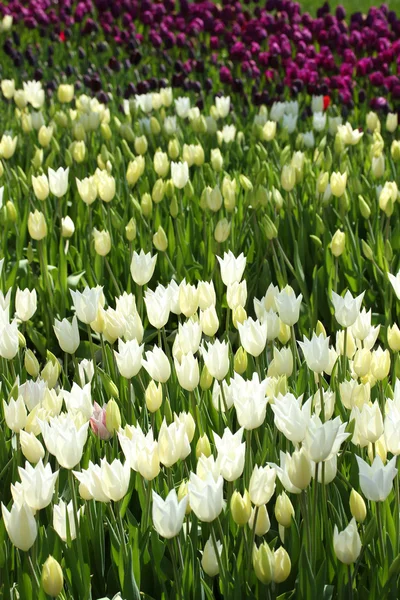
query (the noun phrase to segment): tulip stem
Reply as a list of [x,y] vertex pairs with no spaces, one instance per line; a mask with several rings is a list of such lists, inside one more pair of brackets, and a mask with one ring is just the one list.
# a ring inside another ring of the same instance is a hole
[[352,579],[351,564],[347,565],[348,571],[348,576],[349,594],[349,600],[352,600],[353,598],[353,581]]
[[347,357],[347,344],[348,328],[346,327],[344,331],[343,355],[342,360],[342,381],[345,381],[346,377]]
[[313,547],[313,562],[315,567],[317,556],[316,548],[317,544],[317,499],[318,477],[319,465],[318,461],[315,465],[315,471],[313,495],[313,517],[314,523],[313,528],[314,526]]
[[225,575],[220,555],[218,551],[218,547],[217,540],[214,527],[211,526],[211,536],[218,566],[219,569],[222,586],[223,593],[223,597],[227,597],[229,596],[225,596]]
[[111,279],[115,288],[115,289],[119,296],[121,295],[121,291],[111,268],[108,260],[107,257],[104,257],[105,264],[108,271]]
[[[82,548],[81,541],[79,533],[79,528],[78,509],[76,491],[75,487],[74,476],[71,469],[68,469],[68,476],[71,493],[73,506],[76,537],[78,548],[79,563],[82,567],[85,563],[84,561]],[[83,582],[82,581],[83,587],[85,587]]]
[[376,508],[377,520],[378,526],[380,543],[381,547],[382,559],[383,561],[385,558],[385,553],[386,555],[385,549],[383,533],[383,527],[381,509],[381,505],[380,501],[375,502]]
[[177,569],[177,560],[175,548],[175,540],[173,537],[170,541],[171,555],[173,567],[174,575],[175,582],[177,590],[177,595],[179,599],[182,599],[181,578],[179,577],[179,573]]
[[[399,475],[396,475],[395,480],[395,509],[396,521],[395,519],[396,527],[396,556],[399,552],[399,547],[400,525],[400,492],[399,479]],[[397,466],[399,462],[399,460],[397,457]]]
[[250,545],[248,553],[248,561],[247,568],[249,580],[250,580],[251,574],[251,562],[253,549],[255,541],[256,531],[256,527],[259,511],[260,506],[256,506],[255,509],[254,515],[253,526],[251,530],[250,539]]
[[320,417],[323,424],[325,421],[325,413],[324,396],[324,392],[322,382],[322,373],[319,373],[318,378],[319,389],[320,395],[320,404],[321,406]]

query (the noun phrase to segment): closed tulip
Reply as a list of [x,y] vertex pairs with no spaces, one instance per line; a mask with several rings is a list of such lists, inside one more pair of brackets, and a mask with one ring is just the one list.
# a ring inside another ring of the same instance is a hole
[[286,528],[290,527],[292,519],[295,515],[293,506],[289,498],[285,492],[283,492],[276,498],[275,509],[275,516],[279,524]]
[[60,564],[50,555],[43,566],[42,572],[41,579],[42,586],[45,593],[53,597],[57,597],[63,589],[64,581],[62,570]]
[[335,553],[338,559],[343,563],[349,565],[355,562],[360,554],[362,545],[361,544],[361,540],[357,530],[357,525],[355,519],[353,518],[345,529],[340,534],[337,527],[335,524],[333,543]]
[[47,226],[44,214],[36,209],[35,212],[29,214],[28,221],[28,229],[30,237],[35,240],[39,241],[46,237],[47,233]]
[[142,365],[143,345],[139,345],[136,339],[125,342],[119,338],[118,343],[118,352],[114,351],[118,369],[121,375],[126,378],[129,379],[137,375],[140,370]]
[[151,378],[158,382],[165,383],[169,378],[171,374],[171,369],[169,361],[167,357],[161,348],[154,346],[152,351],[145,352],[146,360],[142,360],[142,364],[145,369],[149,374]]
[[269,466],[263,467],[259,467],[256,465],[253,470],[250,480],[249,489],[250,497],[253,504],[260,506],[269,502],[275,490],[276,471]]
[[20,439],[21,449],[24,456],[29,462],[36,464],[40,460],[44,458],[45,452],[42,444],[38,438],[32,433],[21,430],[20,433]]
[[310,459],[305,449],[301,448],[300,450],[296,450],[292,455],[287,457],[287,473],[291,483],[298,489],[303,490],[309,485],[312,475]]
[[195,358],[191,352],[183,356],[179,362],[176,358],[174,360],[175,368],[179,383],[182,388],[188,391],[192,391],[198,386],[200,378],[199,367],[197,358]]
[[79,195],[86,205],[91,205],[95,201],[97,197],[98,191],[96,180],[94,176],[90,176],[83,179],[84,180],[75,179]]
[[188,501],[188,495],[184,496],[179,502],[175,489],[172,489],[168,494],[165,501],[153,490],[153,500],[152,513],[153,523],[156,530],[161,536],[167,539],[170,539],[178,535],[182,527]]
[[243,428],[241,428],[234,434],[227,428],[225,428],[222,438],[214,431],[214,439],[218,454],[218,458],[220,461],[220,472],[226,481],[234,481],[242,475],[244,467],[246,444],[241,442],[243,433]]
[[227,375],[229,368],[229,346],[225,341],[221,342],[216,339],[214,343],[207,343],[207,351],[204,346],[201,347],[202,353],[205,364],[211,376],[220,381]]
[[296,297],[294,290],[288,284],[284,289],[280,291],[275,300],[276,305],[281,321],[289,326],[293,326],[298,320],[302,298],[302,294]]
[[249,493],[246,489],[243,495],[243,497],[238,491],[234,491],[232,495],[230,504],[231,514],[234,522],[240,526],[244,526],[248,522],[251,515],[251,502]]
[[263,584],[268,584],[272,582],[274,577],[275,565],[275,556],[266,541],[258,547],[254,544],[252,556],[254,570],[257,577]]
[[[219,572],[219,565],[213,542],[211,536],[206,543],[204,547],[203,554],[201,562],[202,567],[205,573],[210,577],[215,577]],[[222,544],[219,540],[216,543],[218,555],[221,556],[223,548]]]
[[32,184],[35,196],[38,200],[43,201],[48,197],[49,193],[49,185],[47,177],[45,174],[43,174],[36,177],[32,175]]
[[188,485],[189,503],[194,513],[200,521],[207,522],[211,522],[217,518],[223,509],[223,479],[221,475],[215,480],[212,474],[209,472],[204,480],[191,471]]
[[352,489],[350,496],[350,500],[349,502],[350,508],[350,512],[357,522],[363,523],[367,515],[367,511],[365,503],[362,497],[356,490]]
[[267,327],[266,323],[261,323],[257,320],[254,320],[250,317],[243,322],[243,324],[238,323],[238,329],[239,331],[241,344],[248,354],[257,357],[262,353],[265,348],[267,337]]
[[5,527],[12,543],[18,548],[23,551],[27,551],[34,545],[37,535],[37,524],[32,510],[25,501],[21,504],[14,503],[10,511],[9,512],[2,502],[2,513]]
[[59,321],[55,319],[54,331],[57,337],[61,350],[69,354],[74,354],[78,348],[80,343],[80,339],[77,320],[76,316],[74,316],[71,323],[66,319]]
[[238,420],[240,426],[247,430],[251,430],[260,426],[265,422],[266,410],[268,400],[266,396],[268,383],[267,379],[260,382],[258,374],[254,372],[251,380],[244,380],[237,372],[231,382],[230,389]]
[[105,230],[100,231],[94,228],[92,232],[93,237],[94,241],[94,247],[97,254],[101,256],[105,256],[110,253],[111,247],[111,237],[109,232]]
[[175,162],[171,161],[171,178],[174,185],[177,189],[183,189],[189,180],[189,170],[187,162]]
[[64,169],[61,167],[56,171],[52,170],[54,169],[49,168],[48,173],[49,183],[49,187],[52,194],[58,198],[62,197],[66,194],[68,187],[68,182],[69,168]]
[[332,194],[336,197],[339,197],[343,195],[346,187],[347,179],[347,171],[343,175],[339,172],[332,172],[330,179],[330,186]]
[[149,281],[153,275],[157,259],[157,254],[152,257],[150,253],[145,254],[142,249],[139,255],[134,251],[132,258],[130,269],[131,273],[133,279],[136,284],[142,286],[149,282]]
[[185,425],[182,421],[176,420],[167,427],[165,417],[160,429],[158,439],[158,450],[160,462],[167,467],[171,467],[173,465],[179,460],[185,459],[190,453],[190,444]]
[[16,400],[11,398],[8,405],[3,399],[4,418],[7,425],[10,429],[16,433],[19,433],[25,426],[27,419],[27,412],[25,404],[23,398],[20,394]]

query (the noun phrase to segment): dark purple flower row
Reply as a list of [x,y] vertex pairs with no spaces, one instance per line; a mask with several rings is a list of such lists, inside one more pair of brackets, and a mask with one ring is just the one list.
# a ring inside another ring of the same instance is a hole
[[[156,50],[165,58],[177,47],[184,59],[164,69],[171,77],[173,85],[182,86],[190,74],[201,74],[204,83],[205,64],[218,68],[220,82],[235,91],[242,92],[244,79],[253,83],[253,101],[261,102],[288,89],[294,95],[306,88],[309,93],[336,94],[341,103],[351,106],[358,83],[365,89],[368,97],[379,106],[386,103],[381,98],[389,99],[395,106],[400,100],[400,18],[385,5],[370,9],[367,15],[356,13],[347,18],[343,7],[338,7],[333,15],[326,3],[313,19],[308,13],[301,13],[300,4],[289,0],[269,0],[264,4],[253,2],[250,9],[246,2],[223,1],[222,6],[209,1],[195,2],[168,0],[159,1],[141,0],[83,0],[76,2],[69,0],[41,0],[31,1],[13,0],[0,4],[2,14],[11,14],[15,21],[21,21],[28,29],[39,29],[45,35],[53,34],[66,41],[73,35],[74,27],[79,24],[80,34],[95,39],[97,32],[123,50],[131,65],[140,64],[143,55]],[[115,56],[108,66],[117,72],[123,64]],[[359,95],[358,99],[363,99],[364,89]]]

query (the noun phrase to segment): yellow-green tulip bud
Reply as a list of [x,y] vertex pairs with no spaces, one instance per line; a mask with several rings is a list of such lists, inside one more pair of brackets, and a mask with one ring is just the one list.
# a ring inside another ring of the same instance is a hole
[[239,176],[239,181],[242,187],[245,191],[249,192],[253,190],[253,185],[249,178],[242,174],[240,175]]
[[161,127],[159,122],[155,117],[151,117],[150,122],[150,129],[152,134],[154,135],[158,135],[161,131]]
[[121,426],[121,416],[119,407],[115,400],[111,398],[108,402],[106,406],[106,427],[112,436],[116,430],[117,432]]
[[72,84],[60,84],[57,91],[57,95],[59,102],[64,103],[69,103],[73,100],[74,94],[74,85]]
[[163,199],[165,191],[165,183],[160,177],[155,183],[153,187],[152,194],[152,198],[153,202],[157,204],[161,202]]
[[274,564],[273,581],[276,583],[280,583],[284,581],[289,577],[291,570],[291,563],[290,558],[286,550],[281,546],[274,554]]
[[396,162],[400,161],[400,141],[396,140],[394,140],[391,145],[391,155],[394,161]]
[[174,218],[175,218],[178,216],[179,212],[179,208],[177,199],[175,195],[174,195],[171,200],[169,211],[170,211],[170,215]]
[[345,233],[338,229],[332,237],[331,248],[332,253],[336,258],[342,255],[345,249],[346,236]]
[[6,204],[6,208],[7,218],[11,223],[15,223],[17,219],[17,212],[15,206],[11,200],[8,200]]
[[222,243],[226,241],[228,238],[230,234],[231,227],[231,223],[225,218],[224,218],[220,220],[219,220],[215,228],[214,233],[214,238],[218,243]]
[[159,226],[157,231],[153,236],[153,243],[157,250],[162,251],[160,252],[165,252],[168,247],[168,240],[166,234],[164,230],[161,226]]
[[64,584],[64,580],[62,570],[60,564],[50,555],[43,566],[42,572],[41,579],[42,586],[45,593],[52,597],[57,597],[61,593]]
[[360,494],[356,490],[352,489],[350,496],[350,502],[349,500],[351,514],[355,519],[358,523],[363,523],[366,517],[367,513],[366,505],[364,500]]
[[145,400],[148,411],[152,413],[156,412],[161,406],[163,398],[162,386],[160,382],[157,386],[157,384],[152,380],[151,380],[146,389],[145,394]]
[[234,327],[238,330],[238,324],[243,324],[243,323],[247,318],[247,314],[245,309],[241,306],[237,306],[233,311],[232,315],[232,319]]
[[21,333],[23,332],[18,331],[18,339],[19,347],[22,348],[26,348],[26,341],[25,336]]
[[374,256],[373,251],[369,245],[362,239],[361,241],[362,249],[363,253],[367,260],[371,260],[372,261]]
[[[178,501],[179,503],[183,499],[188,495],[188,483],[184,478],[181,483],[177,493]],[[188,500],[185,512],[186,515],[190,514],[191,510],[190,504]]]
[[151,197],[149,193],[145,193],[142,197],[141,199],[141,203],[140,204],[142,212],[145,217],[149,217],[152,214],[153,204]]
[[250,518],[252,509],[250,497],[249,493],[246,489],[243,495],[243,497],[238,491],[234,491],[232,495],[230,504],[231,514],[234,521],[237,525],[242,526],[246,525]]
[[134,147],[137,154],[142,155],[146,154],[148,148],[148,144],[146,136],[142,135],[142,136],[136,138],[134,143]]
[[248,360],[247,353],[241,345],[236,352],[234,358],[234,371],[240,375],[242,375],[247,369],[248,364]]
[[38,361],[32,350],[28,349],[27,349],[25,353],[24,360],[24,365],[27,372],[30,376],[35,378],[39,376],[40,370],[40,366]]
[[100,130],[101,135],[102,137],[105,141],[109,141],[112,137],[112,132],[110,127],[108,123],[101,123]]
[[294,509],[292,504],[289,498],[285,492],[283,492],[276,498],[275,509],[275,516],[278,523],[284,527],[288,528],[291,524],[292,517],[294,517]]
[[206,366],[204,364],[204,366],[201,373],[200,382],[200,386],[203,391],[207,390],[211,387],[213,380],[213,378],[209,372]]
[[86,148],[85,143],[82,139],[81,141],[76,141],[73,145],[72,152],[72,156],[75,162],[79,163],[78,164],[82,163],[85,159],[86,153]]
[[169,157],[173,160],[175,160],[178,158],[180,151],[180,147],[179,143],[177,139],[173,139],[169,141],[168,146],[168,153]]
[[369,205],[367,203],[363,197],[364,196],[359,195],[358,198],[359,202],[359,206],[361,214],[365,219],[369,219],[371,212]]
[[389,325],[387,332],[387,336],[388,344],[391,350],[394,351],[400,351],[400,331],[396,323],[391,328]]
[[211,448],[208,436],[205,434],[199,438],[197,442],[195,452],[196,452],[196,456],[197,460],[201,455],[208,457],[211,455]]
[[253,550],[253,565],[255,573],[257,577],[263,584],[267,584],[272,582],[274,577],[275,557],[273,552],[270,548],[266,541],[258,548],[255,544]]
[[132,241],[136,238],[137,232],[136,222],[134,218],[132,217],[128,223],[125,228],[125,234],[128,241]]

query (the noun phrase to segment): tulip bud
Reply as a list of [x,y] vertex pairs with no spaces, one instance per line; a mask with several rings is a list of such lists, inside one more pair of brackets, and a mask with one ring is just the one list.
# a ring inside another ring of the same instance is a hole
[[243,324],[246,319],[247,319],[247,315],[246,311],[243,307],[239,305],[233,310],[232,317],[233,324],[236,329],[238,329],[238,324]]
[[290,326],[287,325],[281,321],[280,322],[280,330],[278,336],[278,340],[282,343],[280,344],[286,345],[289,340],[291,336],[291,331]]
[[[215,577],[219,572],[219,567],[217,557],[215,553],[214,545],[210,537],[205,545],[201,562],[202,567],[205,573],[210,577]],[[216,542],[217,550],[220,556],[222,553],[222,543],[219,541]]]
[[141,199],[141,203],[140,204],[143,215],[143,216],[148,217],[152,214],[153,204],[152,199],[149,193],[144,193]]
[[61,233],[62,237],[66,238],[70,238],[74,234],[75,228],[74,224],[72,220],[68,215],[67,217],[63,218],[62,217],[61,226]]
[[25,351],[24,364],[26,370],[30,376],[35,378],[38,377],[40,371],[40,367],[39,363],[37,359],[33,353],[32,350],[29,349]]
[[35,212],[29,214],[28,221],[28,230],[30,235],[32,239],[37,240],[42,240],[47,234],[47,226],[44,215],[42,212],[35,210]]
[[273,581],[276,583],[281,583],[286,580],[289,576],[291,571],[291,563],[289,555],[282,545],[274,554],[274,564]]
[[41,146],[43,147],[47,147],[50,143],[52,138],[53,132],[53,128],[51,127],[47,127],[43,124],[39,131],[38,136],[38,140]]
[[162,179],[158,179],[155,183],[152,190],[152,198],[153,202],[157,204],[161,202],[163,199],[165,192],[165,184],[163,180]]
[[159,226],[157,231],[153,236],[153,243],[157,250],[162,251],[160,252],[165,252],[168,247],[168,240],[166,234],[164,230],[161,226]]
[[21,429],[20,434],[20,439],[21,449],[24,456],[30,463],[36,464],[39,460],[44,458],[45,454],[44,448],[41,442],[37,439],[33,433],[29,433]]
[[125,232],[127,240],[129,241],[133,241],[136,237],[137,231],[136,222],[134,218],[132,217],[128,223],[125,228]]
[[211,160],[210,158],[211,165],[214,171],[219,172],[222,170],[223,164],[223,158],[221,152],[219,148],[215,149],[212,149],[211,152]]
[[27,105],[27,98],[24,90],[16,90],[14,94],[13,98],[16,105],[19,109],[24,109]]
[[282,169],[281,176],[281,185],[285,191],[290,192],[294,188],[296,181],[296,172],[294,168],[290,165],[284,165]]
[[258,507],[257,519],[255,525],[254,524],[256,513],[256,508],[253,508],[252,511],[251,516],[248,522],[250,529],[255,529],[256,535],[261,536],[265,535],[269,531],[270,527],[270,521],[266,505],[265,504]]
[[145,399],[147,408],[149,412],[153,413],[157,411],[161,406],[163,398],[162,388],[162,384],[160,383],[157,385],[152,379],[146,388],[145,395]]
[[367,513],[366,505],[364,500],[360,494],[356,490],[352,489],[350,496],[350,510],[352,515],[358,523],[363,523],[366,517]]
[[245,191],[249,192],[253,190],[253,186],[252,182],[244,175],[242,174],[240,175],[239,176],[239,181],[241,185],[244,190]]
[[322,194],[324,194],[326,190],[327,186],[329,182],[329,173],[327,172],[323,172],[319,174],[317,181],[317,193]]
[[277,228],[271,219],[268,215],[265,215],[262,222],[263,226],[267,239],[271,241],[272,240],[278,237],[278,232]]
[[310,460],[303,447],[299,450],[296,450],[291,457],[288,469],[288,475],[293,485],[297,487],[302,490],[306,488],[309,484],[311,480],[312,473]]
[[152,116],[150,120],[150,130],[153,135],[158,135],[161,131],[161,126],[159,122],[156,117]]
[[26,339],[24,335],[23,335],[21,331],[18,331],[18,343],[20,348],[26,348]]
[[244,526],[248,522],[251,515],[251,510],[252,510],[250,497],[249,493],[246,489],[243,495],[243,497],[238,491],[234,491],[232,495],[230,505],[232,517],[235,523],[240,526]]
[[42,585],[44,592],[52,597],[57,597],[61,592],[63,588],[64,580],[62,570],[60,564],[50,555],[43,566],[41,580]]
[[292,504],[289,498],[285,492],[283,492],[276,498],[275,509],[275,516],[278,523],[286,528],[290,527],[292,517],[294,517],[294,509]]
[[178,216],[179,212],[179,208],[176,196],[174,195],[171,200],[169,211],[172,218],[176,218]]
[[173,160],[175,160],[178,158],[180,151],[180,147],[179,143],[177,139],[173,139],[169,141],[168,148],[168,153],[169,157]]
[[231,228],[231,224],[226,218],[222,218],[224,219],[219,220],[215,228],[214,235],[215,240],[219,243],[221,243],[225,242],[228,238],[230,234]]
[[345,233],[338,229],[335,233],[332,238],[331,247],[332,254],[336,257],[338,257],[342,255],[345,249],[345,245],[346,237]]
[[339,172],[332,172],[330,179],[331,193],[336,197],[341,197],[344,193],[346,188],[347,178],[347,171],[343,175]]
[[54,388],[57,382],[61,369],[59,364],[57,360],[53,361],[49,360],[44,367],[41,372],[41,378],[46,381],[50,389]]
[[86,148],[85,143],[82,139],[82,141],[78,141],[74,142],[72,149],[72,156],[75,162],[79,164],[83,162],[85,160],[86,152]]
[[74,85],[72,84],[60,84],[58,88],[57,95],[59,102],[64,103],[70,103],[72,100],[74,96]]
[[384,155],[382,152],[379,156],[375,157],[372,158],[372,163],[371,168],[373,175],[375,178],[379,178],[383,176],[385,171],[385,160]]
[[369,373],[371,364],[372,355],[370,350],[366,348],[362,348],[357,351],[354,357],[353,364],[353,368],[355,372],[360,378],[365,376]]
[[204,391],[208,390],[211,386],[213,382],[213,378],[210,374],[206,366],[204,364],[201,375],[200,380],[200,386],[203,391]]
[[[183,498],[184,499],[188,494],[188,483],[186,480],[182,480],[177,495],[178,499],[179,504]],[[186,507],[185,513],[186,515],[190,514],[191,510],[190,504],[188,500]]]
[[148,148],[148,144],[146,136],[142,135],[142,136],[136,138],[134,144],[135,150],[137,154],[142,155],[146,154]]
[[119,407],[115,400],[112,399],[107,402],[106,408],[106,427],[112,436],[116,430],[117,432],[121,426],[121,416]]
[[391,148],[391,155],[394,161],[397,162],[400,160],[400,141],[396,140],[395,139],[392,143]]
[[11,200],[7,201],[6,206],[7,220],[12,223],[15,223],[17,219],[17,212],[15,206]]
[[391,328],[389,325],[387,332],[387,336],[388,344],[391,350],[394,351],[400,351],[400,331],[396,323]]
[[201,455],[208,457],[211,455],[211,448],[208,436],[205,434],[198,438],[195,451],[197,460]]
[[387,459],[387,448],[385,442],[385,438],[383,434],[375,444],[375,451],[373,444],[369,442],[367,454],[369,459],[372,465],[375,456],[379,456],[381,459],[383,464],[385,464]]
[[247,354],[243,347],[239,347],[235,354],[234,359],[234,370],[240,375],[242,375],[247,369],[248,361]]
[[378,127],[380,131],[380,124],[378,115],[375,112],[371,111],[367,114],[366,119],[366,124],[368,129],[372,132],[374,132]]
[[93,230],[94,245],[96,253],[102,256],[106,256],[110,252],[111,248],[111,238],[109,232],[105,231],[98,231],[95,227]]
[[367,260],[371,260],[372,261],[374,257],[374,255],[373,251],[369,245],[362,239],[361,241],[362,249],[364,255]]
[[264,584],[268,584],[272,582],[274,576],[275,558],[274,554],[267,543],[265,542],[257,549],[256,545],[254,545],[253,554],[253,565],[255,573],[258,579]]

